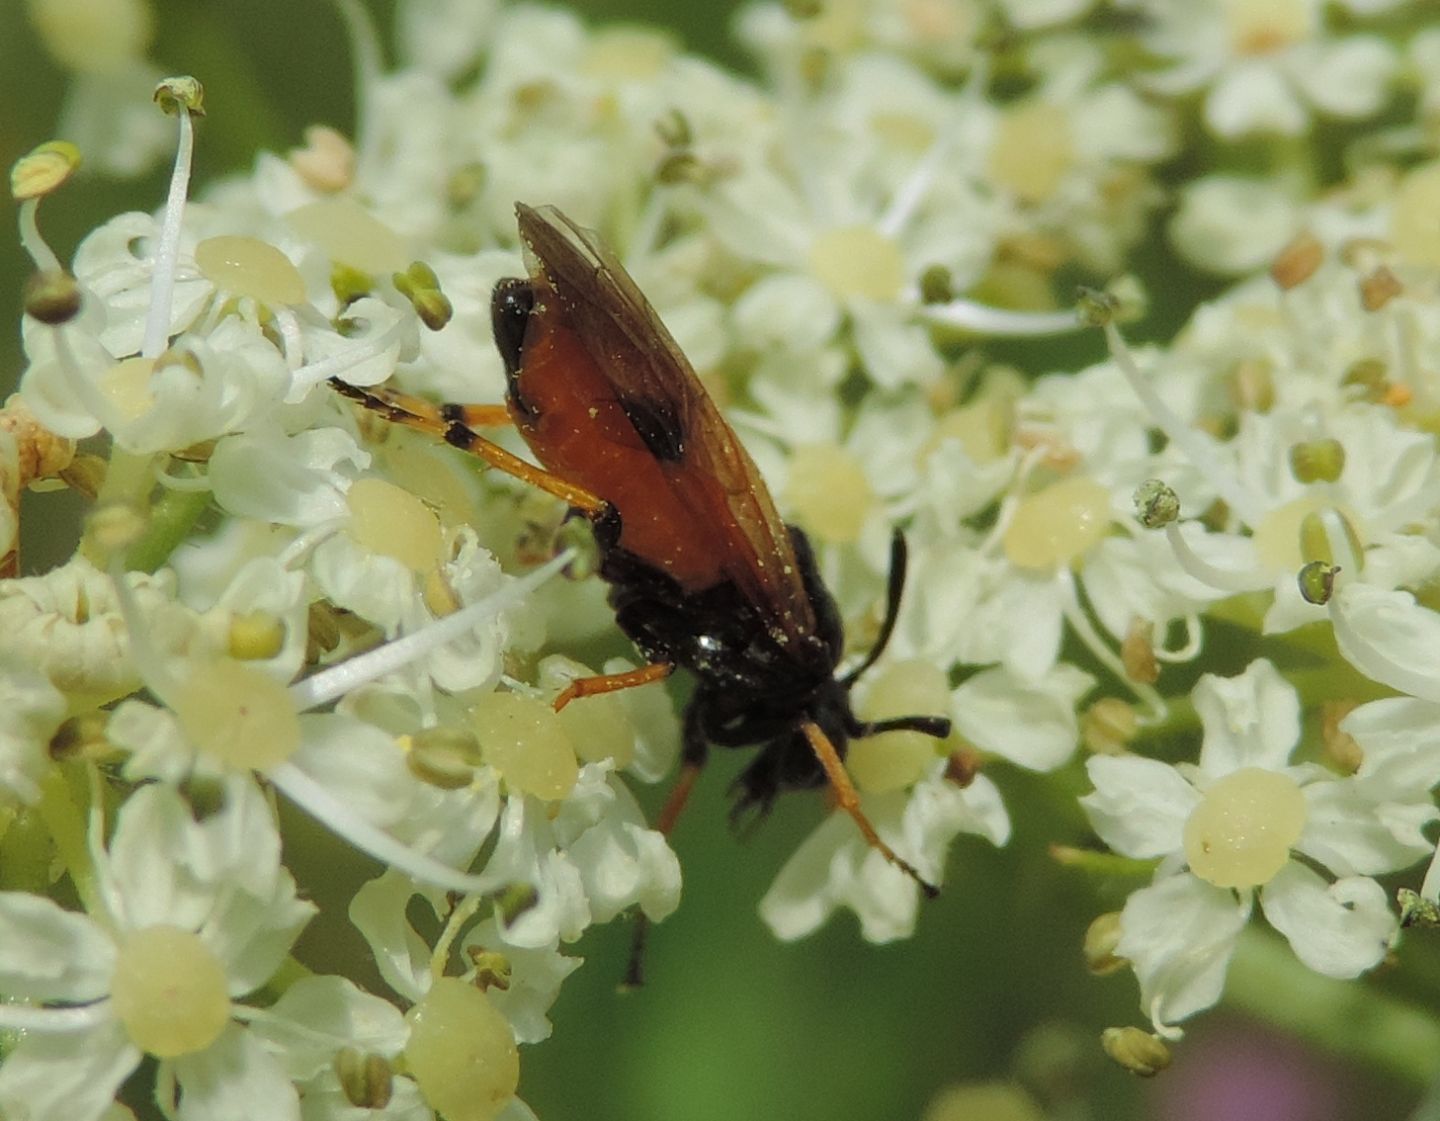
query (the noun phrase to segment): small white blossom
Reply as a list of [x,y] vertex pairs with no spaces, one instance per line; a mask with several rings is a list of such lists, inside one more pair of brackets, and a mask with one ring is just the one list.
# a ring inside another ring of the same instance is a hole
[[[1117,954],[1131,962],[1140,983],[1143,1006],[1161,1032],[1219,999],[1230,953],[1257,897],[1267,918],[1307,966],[1329,976],[1354,977],[1382,959],[1398,928],[1383,890],[1370,876],[1406,867],[1431,850],[1420,827],[1440,816],[1427,792],[1440,775],[1408,769],[1405,782],[1396,782],[1395,749],[1384,743],[1353,778],[1342,778],[1312,763],[1290,762],[1300,737],[1298,696],[1269,662],[1260,659],[1237,678],[1203,677],[1192,694],[1205,733],[1198,763],[1173,766],[1137,756],[1095,757],[1086,765],[1096,791],[1081,799],[1097,832],[1111,848],[1129,857],[1159,861],[1155,883],[1132,894],[1123,911]],[[1354,724],[1365,735],[1362,716]]]

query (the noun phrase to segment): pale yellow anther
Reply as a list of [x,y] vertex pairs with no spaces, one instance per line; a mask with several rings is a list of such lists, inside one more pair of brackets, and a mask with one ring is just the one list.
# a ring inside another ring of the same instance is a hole
[[308,204],[286,214],[286,221],[299,236],[317,245],[331,260],[371,274],[388,274],[404,270],[412,259],[401,237],[352,198],[342,196]]
[[[856,786],[867,793],[904,789],[924,777],[939,756],[947,750],[943,741],[917,731],[892,731],[852,741],[846,762]],[[930,661],[908,660],[888,664],[873,680],[864,704],[857,715],[866,722],[909,716],[947,716],[950,710],[950,690],[947,675]]]
[[194,117],[205,117],[204,102],[204,89],[202,83],[191,75],[166,78],[157,84],[152,95],[153,101],[166,114],[176,116],[183,111]]
[[12,196],[17,202],[45,196],[64,184],[81,165],[82,157],[79,148],[69,142],[56,140],[42,143],[23,156],[12,166],[10,180]]

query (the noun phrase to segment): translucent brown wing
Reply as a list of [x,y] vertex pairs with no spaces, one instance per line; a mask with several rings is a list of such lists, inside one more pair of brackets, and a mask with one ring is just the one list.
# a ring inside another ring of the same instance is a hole
[[622,536],[622,545],[676,577],[687,590],[697,591],[720,579],[731,581],[764,616],[778,639],[797,639],[813,635],[817,624],[787,530],[756,467],[661,320],[617,258],[590,233],[553,207],[516,206],[520,232],[527,251],[537,304],[516,389],[524,401],[545,397],[547,428],[530,427],[513,400],[518,426],[542,462],[616,505],[629,540]]

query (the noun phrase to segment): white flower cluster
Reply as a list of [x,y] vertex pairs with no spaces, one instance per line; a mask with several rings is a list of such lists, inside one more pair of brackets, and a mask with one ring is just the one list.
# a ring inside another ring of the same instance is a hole
[[[513,203],[554,203],[612,241],[752,450],[786,518],[805,528],[857,646],[874,637],[893,525],[910,534],[910,584],[889,654],[856,692],[861,720],[932,712],[954,720],[949,741],[896,731],[852,743],[846,760],[879,835],[936,884],[959,832],[1006,843],[1011,816],[987,770],[1057,771],[1088,745],[1086,813],[1103,843],[1154,870],[1118,916],[1111,952],[1131,965],[1157,1032],[1214,1003],[1254,902],[1312,970],[1354,978],[1387,955],[1399,922],[1375,877],[1421,861],[1440,776],[1440,616],[1415,596],[1440,574],[1435,352],[1440,340],[1440,163],[1395,169],[1393,154],[1434,156],[1433,35],[1408,35],[1403,2],[1128,0],[1128,20],[1096,30],[1086,0],[848,0],[747,9],[739,27],[766,74],[755,84],[681,51],[660,31],[591,29],[561,10],[459,0],[402,1],[390,70],[359,3],[344,0],[359,72],[356,135],[312,129],[307,146],[187,197],[198,84],[161,82],[178,157],[165,207],[106,221],[63,267],[42,237],[37,209],[77,165],[74,145],[42,145],[12,175],[24,244],[34,260],[21,395],[0,418],[0,480],[12,508],[19,485],[54,475],[99,499],[73,560],[49,573],[0,582],[0,836],[32,861],[0,896],[0,1115],[54,1121],[123,1116],[116,1091],[149,1054],[161,1110],[172,1118],[524,1118],[516,1044],[537,1042],[584,930],[630,911],[660,921],[679,903],[679,865],[626,788],[669,772],[679,724],[658,687],[550,704],[586,667],[557,652],[614,628],[594,581],[570,580],[562,511],[343,400],[328,379],[451,400],[499,402],[505,383],[487,324],[494,281],[523,273]],[[1248,280],[1202,307],[1170,345],[1132,354],[1097,296],[1112,354],[1092,368],[1049,373],[996,361],[986,342],[1077,330],[1061,286],[1129,268],[1170,188],[1181,202],[1171,232],[1182,257]],[[909,936],[919,914],[919,888],[836,813],[799,847],[759,907],[778,937],[803,937],[844,906],[874,942]],[[291,949],[313,911],[282,864],[275,798],[290,800],[390,870],[356,891],[349,910],[395,999],[305,969]],[[1316,114],[1351,122],[1401,112],[1408,96],[1420,123],[1354,148],[1366,169],[1324,200],[1295,168],[1271,184],[1204,174],[1177,185],[1159,173],[1189,126],[1225,143],[1261,132],[1307,142]],[[99,35],[63,0],[33,5],[45,41],[84,78],[68,111],[114,149],[120,87],[145,66],[143,4],[80,5],[127,34]],[[1321,739],[1305,716],[1349,696]],[[1153,758],[1181,732],[1194,763]],[[74,451],[103,431],[108,463]],[[1243,658],[1213,635],[1247,632]]]

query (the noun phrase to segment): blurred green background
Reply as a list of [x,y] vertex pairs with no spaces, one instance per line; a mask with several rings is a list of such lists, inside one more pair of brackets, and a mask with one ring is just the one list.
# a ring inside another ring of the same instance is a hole
[[[593,932],[576,948],[588,964],[568,981],[553,1012],[554,1038],[523,1052],[522,1094],[544,1121],[807,1119],[862,1121],[921,1118],[939,1091],[956,1083],[1019,1078],[1045,1106],[1031,1118],[1314,1121],[1399,1116],[1410,1090],[1297,1050],[1288,1042],[1217,1014],[1193,1031],[1173,1070],[1151,1084],[1135,1081],[1100,1056],[1097,1033],[1105,1026],[1140,1022],[1134,983],[1128,975],[1094,980],[1083,969],[1078,948],[1088,919],[1121,899],[1095,899],[1087,883],[1043,856],[1050,843],[1086,843],[1072,799],[1023,774],[995,774],[1019,819],[1016,838],[1004,852],[965,838],[955,846],[943,896],[925,908],[914,940],[885,948],[866,945],[847,916],[796,946],[777,944],[756,917],[756,903],[785,859],[820,817],[819,800],[793,796],[747,841],[736,839],[726,827],[724,791],[745,759],[721,751],[675,837],[687,880],[683,907],[651,936],[647,989],[618,995],[631,932],[622,924]],[[321,0],[155,0],[156,39],[150,56],[172,73],[194,73],[206,83],[208,108],[196,159],[197,181],[249,165],[257,149],[289,149],[311,122],[331,123],[348,132],[352,114],[348,52],[335,9]],[[22,0],[0,0],[0,152],[6,165],[52,132],[66,82],[32,34]],[[167,168],[130,183],[83,177],[44,207],[43,229],[64,260],[84,233],[114,212],[154,208],[163,197]],[[638,20],[666,23],[692,49],[744,66],[729,36],[732,3],[590,0],[572,5],[593,21]],[[304,888],[340,917],[348,894],[371,870],[340,859],[339,844],[293,813],[285,827],[305,840],[289,854]],[[1237,1056],[1315,1092],[1296,1092],[1257,1114],[1264,1097],[1250,1093],[1234,1113],[1214,1088],[1235,1081]],[[342,920],[308,931],[300,953],[317,970],[351,969],[364,948]],[[0,238],[0,306],[15,325],[26,264],[13,238]],[[55,541],[27,544],[27,568],[69,554],[72,529],[46,505]],[[18,329],[0,340],[0,380],[9,391],[19,374]],[[965,1121],[1027,1121],[1026,1115],[971,1111]],[[649,791],[651,813],[662,792]]]

